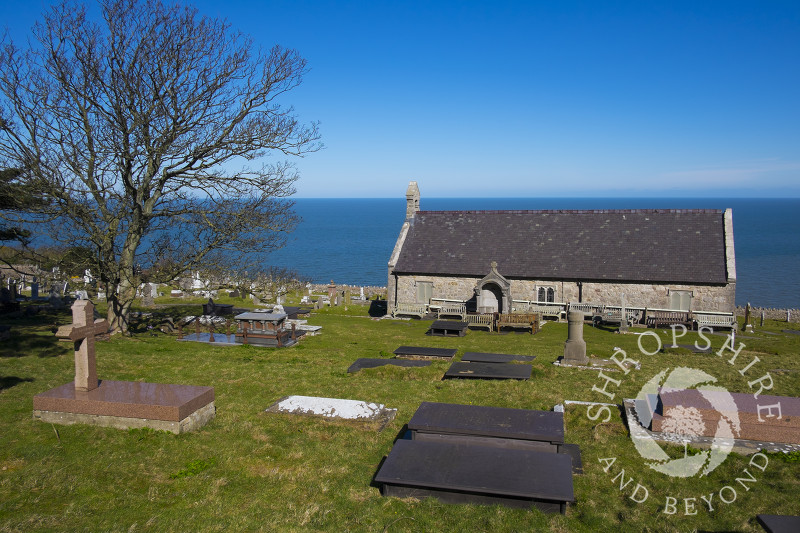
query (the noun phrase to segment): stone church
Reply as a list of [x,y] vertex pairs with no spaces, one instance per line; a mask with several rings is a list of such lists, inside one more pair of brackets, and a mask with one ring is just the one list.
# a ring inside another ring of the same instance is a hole
[[431,298],[465,301],[469,310],[511,312],[518,302],[585,302],[608,305],[620,305],[624,294],[625,303],[633,308],[734,312],[736,278],[732,216],[731,210],[692,209],[489,211],[420,211],[420,193],[416,181],[408,186],[406,216],[388,265],[388,306],[391,311],[397,303],[430,303]]

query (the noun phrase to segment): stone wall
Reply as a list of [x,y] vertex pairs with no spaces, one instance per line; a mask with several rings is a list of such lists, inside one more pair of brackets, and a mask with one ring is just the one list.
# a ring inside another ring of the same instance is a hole
[[[670,308],[670,290],[692,291],[692,310],[733,312],[735,297],[735,283],[724,286],[705,286],[670,284],[607,283],[591,282],[582,282],[582,301],[601,304],[614,305],[621,305],[621,295],[625,293],[626,305],[633,307]],[[465,301],[473,298],[475,286],[483,277],[463,277],[420,275],[402,275],[397,277],[397,302],[416,302],[418,282],[432,282],[432,298],[455,299]],[[556,302],[578,302],[581,289],[577,282],[533,280],[511,280],[511,299],[533,301],[537,300],[537,291],[541,287],[554,289]],[[393,299],[394,294],[391,290],[388,295]],[[393,300],[389,306],[395,305]]]
[[[796,323],[800,323],[800,309],[783,309],[756,307],[751,307],[751,311],[752,323],[757,323],[763,311],[765,319],[769,319]],[[745,307],[737,306],[735,312],[737,316],[745,316]]]

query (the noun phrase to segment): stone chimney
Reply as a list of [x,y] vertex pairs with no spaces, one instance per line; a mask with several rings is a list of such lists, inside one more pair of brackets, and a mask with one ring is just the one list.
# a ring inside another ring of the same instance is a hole
[[416,212],[420,211],[420,192],[416,181],[411,181],[406,192],[407,208],[406,218],[409,219],[415,216]]

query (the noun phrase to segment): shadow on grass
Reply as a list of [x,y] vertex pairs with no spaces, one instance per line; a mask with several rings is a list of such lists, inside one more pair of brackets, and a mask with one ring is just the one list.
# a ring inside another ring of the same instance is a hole
[[0,391],[11,388],[21,383],[27,382],[31,382],[36,381],[32,378],[20,378],[16,376],[0,376]]

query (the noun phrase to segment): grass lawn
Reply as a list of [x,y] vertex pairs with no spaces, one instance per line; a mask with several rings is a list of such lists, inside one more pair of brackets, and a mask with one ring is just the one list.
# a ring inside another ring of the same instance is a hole
[[[634,447],[619,411],[614,409],[610,421],[590,420],[586,406],[572,405],[566,411],[566,441],[581,445],[585,474],[573,477],[577,502],[564,516],[493,506],[446,505],[434,500],[384,498],[371,483],[379,464],[422,401],[445,402],[549,410],[566,399],[618,403],[633,396],[659,371],[684,365],[706,371],[731,392],[753,393],[747,383],[769,372],[774,380],[773,395],[800,396],[800,336],[779,333],[792,326],[772,321],[749,337],[736,340],[746,345],[733,365],[730,350],[723,357],[666,349],[654,355],[640,354],[636,336],[584,327],[589,353],[607,359],[617,347],[642,364],[639,370],[606,372],[618,382],[605,387],[612,399],[591,389],[606,384],[597,372],[556,367],[552,364],[563,351],[567,324],[547,323],[538,335],[472,331],[464,338],[431,338],[424,335],[431,321],[373,320],[363,306],[318,310],[308,321],[324,329],[291,348],[219,347],[176,341],[175,337],[144,332],[97,343],[97,366],[100,379],[207,385],[215,387],[217,417],[198,432],[180,435],[148,430],[126,431],[82,425],[55,426],[32,419],[32,396],[73,380],[72,344],[57,342],[51,331],[54,323],[71,323],[70,314],[41,314],[31,318],[0,319],[13,327],[12,338],[0,344],[0,531],[745,531],[760,531],[755,514],[800,514],[798,454],[771,454],[764,470],[749,465],[750,457],[733,453],[708,476],[674,479],[649,469]],[[380,367],[349,374],[345,371],[358,357],[388,357],[400,345],[447,347],[465,351],[496,352],[536,356],[530,381],[441,380],[449,363],[436,362],[425,368]],[[292,394],[374,401],[399,410],[396,419],[380,432],[375,425],[263,412],[274,401]],[[199,305],[164,310],[177,316],[199,312]],[[724,336],[710,336],[715,350],[723,346]],[[757,356],[760,360],[743,376],[738,372]],[[671,446],[668,453],[683,456],[684,446]],[[691,343],[699,337],[691,332],[678,342]],[[756,481],[740,481],[746,468]],[[660,331],[666,345],[670,331]]]

